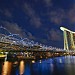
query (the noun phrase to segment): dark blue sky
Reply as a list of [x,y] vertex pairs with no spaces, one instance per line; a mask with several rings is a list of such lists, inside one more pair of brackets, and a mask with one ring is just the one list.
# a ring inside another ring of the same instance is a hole
[[15,33],[20,34],[20,36],[29,38],[30,39],[43,44],[51,45],[51,46],[63,48],[63,34],[61,30],[60,31],[60,26],[63,26],[74,31],[75,31],[75,0],[0,0],[0,25],[8,29],[11,33]]

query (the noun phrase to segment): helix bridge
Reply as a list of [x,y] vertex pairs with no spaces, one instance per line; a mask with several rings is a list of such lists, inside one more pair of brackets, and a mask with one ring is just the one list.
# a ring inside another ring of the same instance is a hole
[[6,57],[7,54],[14,54],[12,55],[16,54],[17,56],[21,56],[23,59],[23,55],[25,57],[38,57],[39,55],[40,58],[45,57],[53,57],[58,56],[71,55],[75,55],[75,52],[72,50],[66,50],[59,48],[54,47],[41,44],[37,43],[39,42],[34,42],[34,41],[27,38],[23,38],[19,36],[21,35],[17,34],[14,34],[10,33],[7,29],[1,26],[0,29],[0,57]]

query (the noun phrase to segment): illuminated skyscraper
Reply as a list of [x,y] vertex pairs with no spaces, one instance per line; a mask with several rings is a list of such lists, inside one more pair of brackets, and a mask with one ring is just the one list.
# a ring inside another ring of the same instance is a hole
[[75,50],[75,32],[72,31],[63,27],[61,27],[59,28],[63,31],[64,41],[64,49],[67,50]]

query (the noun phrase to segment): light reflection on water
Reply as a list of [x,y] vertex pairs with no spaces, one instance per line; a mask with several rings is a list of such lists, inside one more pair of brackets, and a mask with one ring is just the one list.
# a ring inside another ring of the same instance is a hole
[[20,60],[19,71],[20,75],[24,74],[24,69],[25,65],[23,59],[21,62]]
[[19,65],[14,67],[15,66],[13,66],[11,75],[75,75],[75,56],[67,56],[63,57],[58,57],[46,59],[36,61],[34,60],[27,62],[23,61],[23,60],[19,62]]
[[2,75],[10,75],[11,74],[12,66],[12,62],[5,61],[3,65],[2,66]]

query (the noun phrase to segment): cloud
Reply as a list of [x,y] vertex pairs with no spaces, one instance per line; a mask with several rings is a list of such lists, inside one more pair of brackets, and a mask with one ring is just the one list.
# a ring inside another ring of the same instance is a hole
[[66,10],[59,7],[60,8],[53,10],[47,12],[49,13],[47,13],[49,16],[51,22],[56,24],[61,25],[63,23],[67,22],[69,24],[74,24],[75,22],[75,2],[70,8],[66,9]]
[[32,23],[30,24],[36,27],[37,28],[38,28],[42,25],[40,17],[37,15],[36,16],[36,12],[32,9],[34,8],[30,8],[32,7],[28,4],[26,3],[24,3],[23,9],[26,14],[30,17],[30,21],[28,22]]
[[0,13],[1,13],[7,17],[11,18],[12,17],[12,13],[7,9],[2,9],[4,10],[0,9]]
[[37,17],[33,17],[30,21],[30,23],[36,27],[37,28],[38,28],[42,25],[40,21],[40,18],[39,17],[35,18]]
[[9,10],[5,10],[4,15],[8,17],[12,17],[12,14]]
[[71,23],[75,23],[75,3],[72,8],[69,10],[67,15],[69,19],[69,20]]
[[52,6],[52,0],[43,0],[46,6],[48,7]]
[[10,33],[14,34],[18,34],[22,37],[25,38],[25,37],[30,39],[35,40],[35,38],[32,34],[32,33],[29,32],[25,30],[25,31],[20,27],[19,26],[17,23],[14,23],[6,21],[2,21],[2,26],[6,28]]
[[50,21],[56,24],[57,24],[61,25],[65,18],[65,11],[62,9],[57,9],[59,10],[51,11],[49,15],[50,15]]
[[35,40],[35,37],[31,34],[33,33],[27,32],[28,38],[32,40]]
[[22,28],[20,27],[19,26],[17,23],[14,23],[6,21],[2,21],[3,28],[4,27],[8,29],[8,31],[9,31],[14,34],[19,34],[20,36],[24,36],[24,34]]
[[47,35],[49,40],[56,41],[60,41],[62,37],[62,36],[59,30],[52,29],[48,32],[50,33]]

